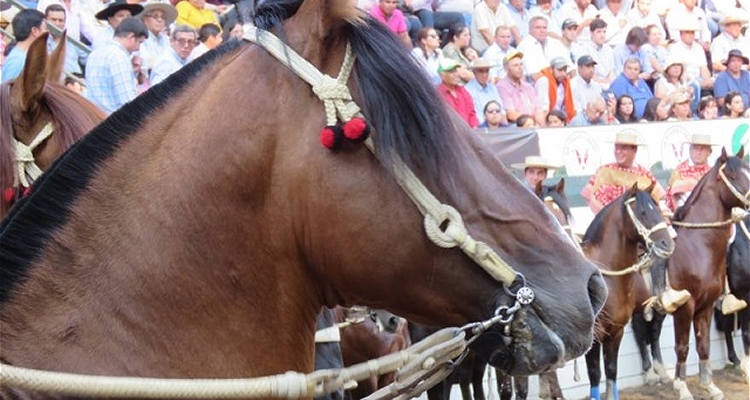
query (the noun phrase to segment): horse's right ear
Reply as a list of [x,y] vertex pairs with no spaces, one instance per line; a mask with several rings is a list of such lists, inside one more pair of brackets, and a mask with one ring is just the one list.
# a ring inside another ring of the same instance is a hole
[[717,161],[717,163],[721,163],[722,164],[726,162],[728,158],[728,155],[725,147],[722,147],[722,151],[720,156]]
[[556,190],[559,194],[564,195],[565,183],[565,182],[564,178],[561,178],[559,182],[558,182],[556,186]]
[[650,194],[652,193],[656,185],[656,181],[653,182],[644,190]]
[[744,145],[742,145],[738,151],[735,156],[741,159],[743,159],[745,154],[744,151]]
[[638,185],[637,180],[630,188],[627,192],[627,198],[635,196],[638,190]]
[[541,197],[542,191],[542,183],[540,180],[535,186],[534,191],[537,197]]
[[49,33],[45,32],[33,41],[28,50],[24,67],[20,77],[21,81],[23,110],[28,111],[32,105],[37,104],[40,100],[47,76],[47,40]]
[[46,80],[60,83],[62,79],[66,53],[66,39],[67,31],[64,30],[58,43],[53,52],[49,55],[47,63],[47,73]]

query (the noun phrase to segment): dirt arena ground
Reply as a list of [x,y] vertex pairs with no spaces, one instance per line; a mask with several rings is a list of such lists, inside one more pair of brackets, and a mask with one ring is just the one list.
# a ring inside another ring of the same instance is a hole
[[[713,376],[715,384],[725,393],[727,400],[750,400],[750,387],[747,378],[743,377],[739,369],[734,369],[713,370]],[[619,400],[677,400],[677,396],[671,385],[667,385],[643,386],[638,388],[633,388],[621,390]],[[698,381],[698,376],[690,376],[687,381],[689,388],[694,395],[697,393]]]

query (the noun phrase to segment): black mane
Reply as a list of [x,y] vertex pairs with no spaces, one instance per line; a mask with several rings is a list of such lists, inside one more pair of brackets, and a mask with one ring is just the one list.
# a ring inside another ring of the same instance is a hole
[[[583,243],[587,243],[596,244],[601,242],[603,238],[603,232],[607,229],[607,225],[604,222],[604,216],[609,212],[611,208],[619,207],[624,219],[626,216],[624,197],[628,194],[627,190],[624,194],[618,197],[603,208],[594,218],[587,229],[582,240]],[[651,194],[643,190],[637,190],[635,194],[635,207],[634,211],[641,209],[646,206],[644,203],[652,202]]]

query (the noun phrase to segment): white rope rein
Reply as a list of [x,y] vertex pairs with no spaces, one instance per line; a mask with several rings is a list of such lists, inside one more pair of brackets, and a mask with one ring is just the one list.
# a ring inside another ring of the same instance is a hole
[[[736,207],[732,209],[730,218],[724,221],[708,222],[703,223],[699,222],[694,222],[672,221],[672,225],[688,228],[702,229],[709,228],[718,228],[733,224],[733,223],[742,221],[746,216],[750,215],[750,209],[744,209]],[[719,168],[718,174],[730,191],[746,208],[750,208],[750,188],[744,196],[729,180],[724,172],[726,163]]]
[[16,168],[14,175],[14,188],[20,185],[24,187],[28,187],[44,172],[36,165],[33,152],[37,147],[51,136],[54,131],[53,124],[50,122],[45,125],[28,146],[14,138],[15,146]]

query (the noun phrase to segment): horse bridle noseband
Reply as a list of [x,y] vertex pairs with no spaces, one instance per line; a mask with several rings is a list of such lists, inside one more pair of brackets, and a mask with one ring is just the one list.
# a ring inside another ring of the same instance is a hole
[[631,205],[636,202],[636,198],[633,197],[625,201],[625,207],[629,216],[639,235],[644,242],[649,253],[653,253],[660,258],[666,258],[670,256],[672,252],[669,252],[662,250],[655,246],[654,241],[651,237],[657,231],[668,229],[668,224],[663,220],[649,229],[638,219]]

